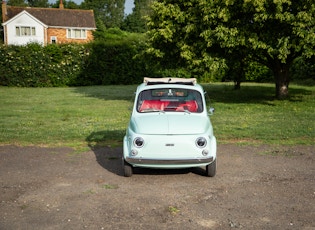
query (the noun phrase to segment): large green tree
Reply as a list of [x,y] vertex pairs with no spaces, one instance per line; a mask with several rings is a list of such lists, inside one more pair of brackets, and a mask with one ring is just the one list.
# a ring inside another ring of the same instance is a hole
[[[63,0],[63,2],[64,8],[69,9],[80,9],[80,5],[76,4],[74,1],[70,0],[69,1]],[[57,1],[53,4],[51,4],[51,7],[54,8],[59,8],[60,2],[59,0],[55,0]]]
[[153,5],[153,13],[148,22],[149,29],[150,47],[148,51],[160,57],[171,57],[180,64],[185,63],[192,68],[205,68],[219,57],[240,57],[256,61],[268,67],[273,73],[275,81],[277,98],[286,98],[289,92],[290,68],[295,59],[302,56],[309,58],[315,55],[315,0],[194,0],[158,0]]
[[134,7],[132,13],[126,16],[122,28],[123,29],[130,32],[137,32],[141,33],[146,31],[147,30],[145,17],[149,16],[151,11],[151,5],[154,0],[135,0],[134,3]]
[[6,2],[8,3],[6,4],[13,6],[22,6],[39,7],[49,7],[49,5],[48,0],[10,0]]
[[8,5],[15,6],[27,6],[27,3],[23,0],[8,0],[7,3]]
[[124,18],[124,6],[125,0],[84,0],[81,4],[81,8],[86,9],[93,9],[96,17],[99,20],[108,28],[116,27],[120,28]]
[[50,6],[49,5],[48,0],[27,0],[29,6],[34,7],[41,7],[45,8]]

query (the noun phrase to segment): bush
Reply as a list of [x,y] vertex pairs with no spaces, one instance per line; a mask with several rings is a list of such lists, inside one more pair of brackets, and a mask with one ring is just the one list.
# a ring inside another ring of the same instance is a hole
[[0,81],[2,85],[13,86],[44,86],[49,85],[48,79],[46,74],[45,74],[49,60],[42,50],[39,44],[30,44],[27,46],[1,46],[0,68],[0,72],[4,73],[0,77]]
[[0,71],[3,73],[0,77],[1,85],[8,86],[35,87],[53,87],[70,85],[76,82],[76,78],[80,75],[83,60],[88,55],[85,50],[84,46],[70,44],[59,46],[53,44],[43,47],[37,44],[29,44],[25,46],[6,46],[4,45],[0,46]]
[[145,63],[142,59],[134,57],[140,52],[142,45],[139,43],[132,43],[124,41],[117,43],[112,44],[102,41],[97,41],[88,45],[89,49],[91,52],[89,58],[85,64],[82,73],[78,82],[81,85],[92,85],[129,84],[133,84],[141,82],[143,78],[149,74]]
[[251,82],[273,82],[274,80],[273,74],[272,74],[271,70],[267,68],[267,67],[255,62],[249,62],[246,67],[245,72],[245,77],[246,81]]
[[174,78],[191,78],[193,77],[191,73],[186,69],[182,68],[177,68],[179,69],[163,69],[157,70],[154,74],[155,77]]
[[308,59],[301,57],[297,58],[294,62],[291,68],[291,70],[292,80],[295,82],[307,85],[314,85],[315,83],[315,57],[313,56],[313,57]]
[[143,60],[135,57],[142,48],[144,43],[133,38],[132,41],[123,40],[119,42],[97,41],[86,45],[72,44],[57,45],[53,44],[43,47],[38,44],[29,44],[25,46],[11,46],[0,45],[0,73],[0,84],[4,86],[37,87],[49,87],[68,86],[91,85],[126,84],[133,84],[141,82],[143,77],[148,75],[146,64]]

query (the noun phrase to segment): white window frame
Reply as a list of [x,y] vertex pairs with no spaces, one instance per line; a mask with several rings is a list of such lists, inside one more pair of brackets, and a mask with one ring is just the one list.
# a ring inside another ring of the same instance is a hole
[[[16,36],[20,37],[24,36],[24,37],[28,36],[28,37],[32,36],[36,36],[36,27],[32,26],[15,26]],[[28,33],[27,31],[28,29]],[[26,32],[23,32],[24,31]]]
[[67,30],[67,38],[76,39],[87,39],[87,30],[85,29],[69,28]]
[[[51,36],[50,39],[50,43],[53,44],[57,44],[57,37],[55,36]],[[53,42],[54,41],[56,42]]]

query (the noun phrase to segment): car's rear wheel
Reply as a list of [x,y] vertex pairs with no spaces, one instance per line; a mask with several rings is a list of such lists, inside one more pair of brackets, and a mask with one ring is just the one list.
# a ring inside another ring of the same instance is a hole
[[206,166],[206,176],[210,177],[214,177],[216,174],[216,158],[212,163]]
[[124,175],[126,177],[131,177],[133,173],[133,169],[131,165],[124,160],[123,161]]

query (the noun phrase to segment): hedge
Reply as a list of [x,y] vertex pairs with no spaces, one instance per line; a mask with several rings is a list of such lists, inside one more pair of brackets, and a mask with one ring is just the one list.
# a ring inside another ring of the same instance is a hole
[[140,58],[135,57],[140,53],[143,46],[141,43],[132,43],[124,41],[119,43],[113,44],[99,41],[91,43],[87,46],[89,51],[89,57],[85,61],[81,74],[77,82],[80,85],[96,85],[135,84],[141,82],[144,77],[150,75],[150,69],[146,67],[146,63]]
[[86,45],[73,44],[57,45],[53,44],[44,47],[38,44],[29,44],[25,46],[11,46],[0,45],[0,85],[7,86],[34,87],[47,87],[70,86],[86,85],[131,84],[137,83],[142,81],[143,77],[149,75],[145,63],[138,59],[133,58],[141,48],[140,44],[128,43],[107,44],[104,42],[94,42]]

